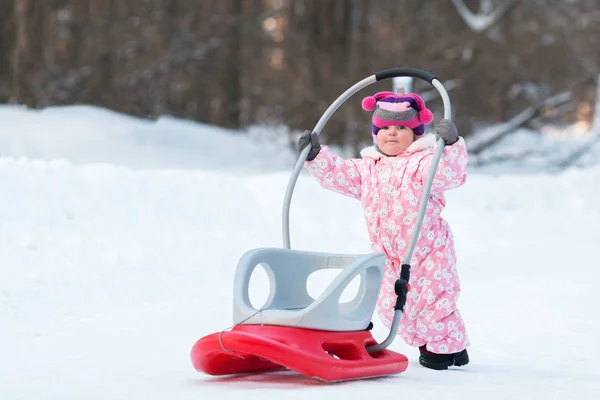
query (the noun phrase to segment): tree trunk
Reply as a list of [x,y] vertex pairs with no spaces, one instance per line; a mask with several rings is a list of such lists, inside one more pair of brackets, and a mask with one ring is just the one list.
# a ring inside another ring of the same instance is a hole
[[225,105],[222,116],[222,120],[218,125],[235,128],[239,127],[242,97],[241,80],[244,66],[241,61],[242,53],[242,0],[230,0],[230,8],[228,12],[227,24],[229,25],[229,34],[224,36],[223,46],[227,48],[228,54],[224,64],[223,80],[222,82],[225,98]]
[[14,46],[12,56],[12,95],[13,101],[31,106],[38,105],[40,98],[44,99],[42,76],[40,72],[45,65],[39,65],[43,60],[44,48],[43,43],[45,23],[44,18],[44,3],[34,0],[16,0],[13,11],[13,19],[15,26]]
[[13,17],[14,12],[12,1],[2,1],[0,4],[0,103],[8,102],[11,98],[12,87],[12,72],[10,55],[13,43],[15,41]]

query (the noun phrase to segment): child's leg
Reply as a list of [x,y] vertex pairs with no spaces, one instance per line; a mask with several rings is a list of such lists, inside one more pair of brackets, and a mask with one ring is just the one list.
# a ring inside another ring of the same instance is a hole
[[[449,354],[459,352],[465,349],[469,344],[464,322],[456,306],[456,301],[460,293],[460,286],[458,280],[447,273],[452,268],[443,265],[442,256],[437,259],[427,260],[411,272],[411,286],[398,331],[398,335],[410,346],[419,347],[426,345],[428,351],[440,354]],[[377,306],[379,316],[384,325],[389,328],[393,319],[396,296],[394,286],[399,273],[393,266],[392,261],[386,261],[384,277]],[[427,268],[426,265],[437,265],[437,268]]]
[[390,259],[386,259],[384,270],[384,275],[383,279],[377,304],[377,312],[384,326],[389,329],[391,326],[394,314],[394,305],[395,307],[397,297],[395,293],[395,283],[399,276],[399,272]]
[[[449,314],[447,309],[440,309],[432,310],[428,309],[424,310],[426,313],[433,312],[431,319],[419,318],[417,323],[420,327],[418,335],[420,339],[424,340],[424,344],[429,352],[440,354],[450,354],[459,352],[465,349],[469,344],[464,322],[459,312],[452,304],[452,310]],[[443,294],[442,301],[445,299]]]

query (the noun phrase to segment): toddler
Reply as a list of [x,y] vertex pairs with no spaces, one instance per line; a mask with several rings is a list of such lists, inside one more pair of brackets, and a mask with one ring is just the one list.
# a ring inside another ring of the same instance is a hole
[[396,297],[394,285],[400,274],[400,266],[404,263],[411,264],[410,288],[398,332],[407,344],[420,349],[420,364],[427,368],[442,370],[452,366],[465,365],[470,361],[466,349],[469,344],[463,320],[456,305],[460,292],[454,241],[449,225],[441,216],[446,203],[444,193],[463,184],[466,179],[467,152],[463,138],[459,137],[455,125],[449,120],[443,119],[434,125],[436,134],[444,140],[446,145],[436,171],[423,222],[412,260],[403,260],[412,234],[423,190],[435,151],[436,136],[424,133],[424,125],[432,122],[433,116],[419,95],[412,93],[398,95],[391,92],[380,92],[362,99],[362,108],[372,112],[372,133],[374,145],[361,150],[361,158],[343,159],[334,154],[329,147],[320,145],[318,134],[307,131],[298,140],[298,152],[311,145],[305,166],[311,175],[325,188],[359,200],[362,204],[372,251],[386,253],[385,273],[377,305],[377,311],[384,325],[390,329]]

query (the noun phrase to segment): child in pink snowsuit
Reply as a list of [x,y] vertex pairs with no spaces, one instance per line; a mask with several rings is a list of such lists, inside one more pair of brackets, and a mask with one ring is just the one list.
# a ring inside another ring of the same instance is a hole
[[362,201],[372,251],[386,253],[385,274],[377,306],[378,313],[384,325],[390,328],[396,299],[394,285],[400,274],[400,266],[404,263],[411,264],[410,288],[398,333],[408,345],[421,348],[420,364],[433,369],[445,369],[453,365],[465,365],[469,361],[466,348],[469,344],[464,323],[456,305],[460,290],[453,236],[448,223],[440,216],[446,204],[444,192],[460,186],[466,181],[467,152],[464,141],[458,134],[452,121],[443,119],[435,125],[436,134],[445,140],[446,146],[437,168],[420,234],[411,260],[404,260],[418,212],[421,197],[435,151],[436,137],[431,134],[424,135],[424,125],[433,121],[433,115],[426,107],[421,97],[413,93],[398,95],[391,92],[379,92],[362,100],[363,110],[374,111],[372,116],[374,145],[361,150],[361,158],[345,160],[335,155],[329,147],[320,145],[317,133],[305,132],[297,143],[299,152],[310,144],[311,148],[305,166],[311,175],[317,179],[322,187]]

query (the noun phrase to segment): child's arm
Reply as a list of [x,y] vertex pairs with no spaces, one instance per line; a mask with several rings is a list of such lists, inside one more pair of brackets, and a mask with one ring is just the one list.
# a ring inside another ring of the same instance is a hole
[[361,159],[344,159],[334,154],[330,148],[322,145],[314,160],[305,162],[305,167],[313,177],[315,177],[323,188],[351,197],[358,199],[361,197],[361,186],[360,165]]
[[[441,192],[461,186],[465,183],[467,176],[467,168],[468,156],[464,140],[461,136],[457,141],[444,149],[435,174],[432,186],[432,192]],[[427,181],[434,155],[433,152],[422,159],[419,165],[418,174],[423,185]]]

